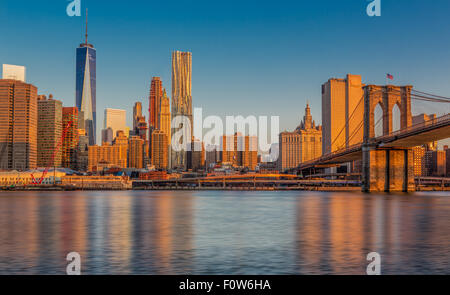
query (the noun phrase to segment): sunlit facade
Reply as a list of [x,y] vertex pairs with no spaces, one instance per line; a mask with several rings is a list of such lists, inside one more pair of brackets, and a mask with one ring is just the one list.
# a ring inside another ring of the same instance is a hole
[[84,116],[79,119],[84,121],[84,129],[86,130],[90,145],[95,145],[96,141],[96,128],[97,124],[96,117],[96,49],[90,44],[85,43],[80,45],[80,47],[76,49],[76,105],[79,112]]
[[[172,55],[172,110],[171,115],[172,119],[178,116],[186,116],[190,121],[190,134],[187,133],[189,129],[185,128],[186,133],[183,136],[183,142],[187,145],[191,140],[191,136],[193,135],[192,106],[192,52],[187,52],[175,51]],[[179,151],[173,151],[171,154],[171,168],[178,168],[187,169],[187,149]],[[171,126],[172,130],[172,135],[182,126]]]

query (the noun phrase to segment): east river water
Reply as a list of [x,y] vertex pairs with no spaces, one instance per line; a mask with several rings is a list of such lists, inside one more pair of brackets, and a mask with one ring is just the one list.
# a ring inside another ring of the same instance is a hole
[[66,255],[71,252],[78,252],[81,257],[81,274],[362,274],[366,273],[368,252],[377,252],[381,255],[381,274],[450,274],[450,192],[439,192],[391,195],[384,194],[307,192],[175,191],[120,191],[116,192],[0,192],[0,274],[66,274]]

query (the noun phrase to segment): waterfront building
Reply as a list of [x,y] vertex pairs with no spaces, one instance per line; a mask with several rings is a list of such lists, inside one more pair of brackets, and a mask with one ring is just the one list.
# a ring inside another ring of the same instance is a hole
[[[192,53],[188,52],[174,51],[172,54],[172,100],[171,109],[172,107],[171,115],[172,119],[178,116],[186,116],[190,121],[190,132],[185,128],[186,132],[182,137],[186,148],[189,144],[193,133],[192,108]],[[187,169],[187,164],[186,158],[187,156],[187,149],[185,148],[184,150],[171,152],[171,168]],[[174,134],[182,126],[172,126],[171,134]]]
[[329,79],[326,83],[322,85],[322,132],[323,136],[322,143],[322,151],[324,155],[352,145],[363,142],[363,129],[360,124],[363,120],[364,106],[363,97],[364,93],[361,75],[350,75],[349,73],[345,79]]
[[95,145],[96,141],[96,129],[97,125],[96,114],[96,50],[93,45],[88,43],[88,39],[87,22],[86,23],[86,28],[85,43],[82,43],[76,50],[76,106],[80,114],[80,118],[83,122],[84,127],[81,129],[85,129],[88,137],[89,137],[89,145]]
[[279,147],[278,168],[281,171],[288,169],[297,167],[300,163],[319,158],[322,154],[322,126],[316,126],[315,122],[312,118],[311,111],[309,104],[306,105],[304,118],[294,132],[282,132],[279,136]]
[[114,145],[104,144],[106,145],[98,146],[96,145],[88,147],[88,171],[93,172],[99,171],[103,170],[102,167],[106,167],[110,168],[114,167],[119,168],[127,168],[127,151],[128,145],[121,145],[123,144]]
[[3,63],[2,70],[2,78],[4,79],[15,80],[20,81],[26,83],[26,68],[23,66],[4,64]]
[[37,167],[37,123],[38,116],[37,97],[37,89],[34,85],[25,83],[19,80],[3,79],[0,82],[0,169],[5,170],[22,170],[33,169]]
[[128,178],[121,176],[110,176],[103,175],[99,176],[95,175],[89,176],[85,176],[67,175],[61,177],[61,185],[67,187],[84,190],[82,189],[109,190],[116,190],[131,189],[131,183]]
[[166,133],[165,133],[160,130],[155,130],[153,133],[152,138],[151,161],[152,165],[154,165],[156,169],[167,169],[168,167],[168,141]]
[[[41,170],[17,171],[0,171],[0,187],[18,187],[34,185],[36,177],[41,177],[43,172],[41,168]],[[52,185],[56,183],[60,182],[61,178],[67,174],[63,169],[50,169],[43,179],[41,185]]]
[[62,155],[61,147],[58,145],[61,143],[62,131],[62,102],[53,98],[51,94],[48,100],[45,95],[40,95],[38,98],[38,118],[37,141],[37,167],[61,167]]
[[128,148],[128,168],[133,168],[140,169],[144,168],[144,150],[145,140],[142,139],[138,136],[133,136],[129,139]]
[[221,154],[222,164],[228,164],[234,167],[247,168],[253,171],[256,169],[257,163],[257,136],[244,136],[238,132],[233,135],[227,135],[222,137],[220,146]]
[[117,109],[106,108],[105,110],[104,119],[104,124],[103,128],[105,129],[112,128],[113,138],[117,135],[117,131],[122,131],[126,132],[127,128],[126,123],[126,112],[125,110]]
[[78,123],[78,108],[74,107],[63,107],[62,112],[62,128],[64,135],[61,148],[62,152],[62,167],[77,170],[77,164],[76,153],[78,145],[78,139],[79,134]]

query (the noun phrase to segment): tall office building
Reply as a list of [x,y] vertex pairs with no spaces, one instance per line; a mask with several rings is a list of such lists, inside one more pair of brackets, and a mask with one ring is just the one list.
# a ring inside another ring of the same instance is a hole
[[62,149],[62,167],[77,170],[77,160],[76,155],[78,144],[79,137],[78,120],[78,108],[74,107],[63,107],[62,112],[62,131],[66,130],[61,149]]
[[426,160],[427,176],[441,177],[445,177],[446,175],[446,152],[441,150],[436,150],[438,151],[427,151],[426,154]]
[[87,16],[86,17],[86,28],[85,43],[81,44],[76,50],[76,105],[81,116],[80,118],[84,123],[84,128],[89,138],[89,145],[95,145],[96,141],[96,129],[97,125],[96,114],[96,50],[93,45],[88,43]]
[[103,128],[106,129],[111,128],[113,132],[113,138],[115,138],[117,133],[117,131],[122,131],[126,132],[127,128],[126,123],[126,112],[125,110],[117,109],[106,108],[105,110],[104,117],[104,124]]
[[[176,51],[172,53],[172,111],[171,113],[172,119],[178,116],[186,116],[190,121],[190,135],[187,129],[185,134],[183,134],[183,141],[185,144],[184,150],[178,151],[173,151],[171,154],[171,166],[174,168],[179,168],[186,169],[187,165],[186,157],[187,155],[187,147],[189,146],[193,132],[192,109],[192,53],[188,52]],[[172,130],[171,134],[173,134],[180,129],[181,126],[171,126]]]
[[156,129],[160,129],[160,120],[159,122],[161,107],[161,100],[163,95],[163,91],[162,82],[160,77],[153,77],[151,82],[149,102],[149,124],[150,132]]
[[79,138],[78,145],[76,153],[77,167],[77,171],[81,171],[85,172],[88,170],[89,158],[89,139],[86,135],[84,130],[80,129],[79,130]]
[[103,129],[101,133],[102,144],[102,146],[104,142],[105,143],[112,144],[113,139],[114,141],[113,129],[110,127],[106,129]]
[[140,169],[144,168],[144,149],[145,141],[138,136],[133,136],[129,139],[128,148],[128,168],[133,168]]
[[17,80],[26,83],[26,68],[23,66],[11,65],[7,64],[3,64],[2,69],[2,75],[3,79]]
[[139,120],[142,116],[142,103],[140,102],[136,102],[133,108],[133,132],[137,132],[136,131],[138,127]]
[[425,157],[427,150],[425,146],[417,146],[412,149],[413,151],[413,160],[414,172],[414,176],[418,177],[423,176],[427,176],[426,161],[426,157]]
[[363,138],[363,128],[360,127],[363,120],[364,111],[363,86],[360,75],[349,75],[344,79],[331,79],[322,85],[322,119],[323,129],[322,152],[325,154],[362,142]]
[[282,132],[279,136],[279,147],[278,170],[283,171],[287,169],[297,167],[300,163],[318,158],[322,155],[322,126],[316,126],[315,122],[312,118],[310,107],[307,104],[305,111],[305,115],[301,123],[294,132]]
[[37,87],[18,80],[10,80],[2,79],[0,82],[0,169],[11,170],[25,170],[37,168],[37,118],[38,114],[37,105]]
[[163,131],[159,130],[155,130],[153,133],[152,138],[151,161],[152,165],[154,165],[156,169],[167,169],[168,167],[168,141],[167,136]]
[[165,89],[163,91],[163,96],[161,102],[160,123],[160,130],[166,134],[168,138],[168,144],[170,147],[171,141],[171,119],[170,102]]
[[48,100],[45,95],[38,96],[38,119],[37,142],[38,149],[37,150],[37,167],[61,167],[62,153],[61,149],[58,145],[61,143],[62,129],[62,102],[58,100],[53,100],[51,94]]

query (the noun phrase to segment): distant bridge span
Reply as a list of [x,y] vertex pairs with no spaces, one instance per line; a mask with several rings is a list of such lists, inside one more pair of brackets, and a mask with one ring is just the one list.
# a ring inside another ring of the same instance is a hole
[[[424,96],[411,94],[412,86],[405,86],[401,87],[389,85],[385,86],[368,85],[364,87],[364,118],[362,122],[364,127],[364,137],[363,142],[332,152],[314,160],[301,163],[298,167],[288,170],[292,172],[310,171],[316,168],[332,167],[345,163],[362,160],[362,191],[414,191],[413,157],[411,148],[427,143],[444,139],[450,138],[450,113],[419,124],[412,125],[411,104],[411,97],[420,99]],[[375,138],[375,127],[374,110],[379,103],[383,106],[383,135]],[[392,133],[392,107],[396,104],[400,106],[401,112],[400,122],[402,128],[398,131]],[[434,98],[425,98],[432,100],[436,98]],[[440,102],[450,102],[441,100]]]

